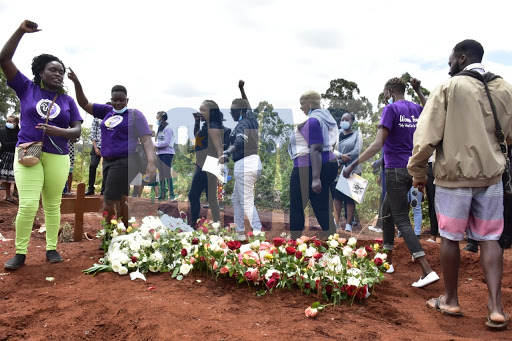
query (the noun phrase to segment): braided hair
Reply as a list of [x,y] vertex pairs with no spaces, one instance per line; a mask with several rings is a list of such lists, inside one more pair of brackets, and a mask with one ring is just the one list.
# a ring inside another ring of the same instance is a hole
[[42,54],[33,58],[31,67],[34,77],[33,81],[36,85],[40,86],[42,80],[39,74],[43,71],[44,71],[46,65],[50,62],[55,61],[61,64],[65,71],[65,66],[63,62],[58,58],[55,56],[48,54]]
[[396,90],[401,93],[405,93],[406,88],[407,86],[405,82],[402,78],[394,77],[392,78],[386,82],[385,86],[385,90]]

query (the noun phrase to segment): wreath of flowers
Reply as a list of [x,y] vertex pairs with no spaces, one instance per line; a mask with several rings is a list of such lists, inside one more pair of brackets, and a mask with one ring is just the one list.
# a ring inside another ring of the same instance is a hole
[[[181,212],[181,218],[173,218],[170,226],[164,226],[158,217],[150,216],[143,218],[140,225],[134,218],[130,219],[128,228],[114,219],[107,221],[105,217],[98,235],[102,239],[107,254],[84,273],[93,274],[104,271],[110,271],[123,275],[129,274],[132,280],[139,278],[145,280],[145,275],[149,272],[169,272],[172,278],[181,280],[193,270],[202,270],[217,278],[222,275],[236,279],[238,283],[244,283],[257,287],[257,295],[271,293],[274,289],[298,287],[303,293],[310,294],[315,293],[324,300],[337,304],[347,300],[353,302],[356,298],[360,300],[367,298],[376,285],[384,279],[384,272],[388,269],[387,254],[381,251],[382,240],[378,240],[371,246],[357,246],[356,238],[345,239],[336,234],[331,235],[326,242],[304,236],[296,240],[288,239],[285,234],[270,241],[266,239],[264,232],[249,233],[249,241],[243,244],[236,240],[235,223],[222,229],[220,224],[204,219],[199,220],[194,231],[186,222],[186,216]],[[313,317],[324,307],[316,301],[313,306],[306,309],[306,316]]]

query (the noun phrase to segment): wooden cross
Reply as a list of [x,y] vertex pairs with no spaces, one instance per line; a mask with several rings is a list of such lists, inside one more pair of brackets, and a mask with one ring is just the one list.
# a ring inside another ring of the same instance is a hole
[[76,198],[62,198],[61,205],[61,214],[68,214],[73,213],[75,214],[74,233],[73,241],[78,241],[82,240],[83,234],[83,221],[85,212],[98,212],[101,207],[101,199],[98,197],[85,197],[85,184],[80,182],[77,186],[77,193]]

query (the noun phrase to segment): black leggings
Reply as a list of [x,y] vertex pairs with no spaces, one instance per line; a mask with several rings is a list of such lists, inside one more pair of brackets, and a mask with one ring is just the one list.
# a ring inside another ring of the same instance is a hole
[[202,171],[202,169],[196,166],[196,168],[189,193],[189,198],[191,217],[190,225],[194,228],[200,213],[200,197],[203,191],[207,190],[207,197],[213,220],[214,221],[220,221],[220,212],[217,194],[217,183],[218,181],[215,175]]
[[305,219],[304,210],[310,200],[314,212],[319,224],[324,232],[324,236],[335,233],[335,225],[333,215],[333,200],[330,192],[330,188],[336,177],[338,167],[336,162],[323,163],[320,176],[322,189],[320,193],[313,192],[311,188],[312,180],[312,167],[294,167],[291,174],[290,181],[290,230],[292,234],[292,238],[295,239],[300,237],[304,228]]

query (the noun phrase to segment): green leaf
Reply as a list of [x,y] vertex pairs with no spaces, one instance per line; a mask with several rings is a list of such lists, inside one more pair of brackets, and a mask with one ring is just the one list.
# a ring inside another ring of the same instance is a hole
[[310,306],[313,308],[318,308],[320,306],[320,302],[317,301],[315,302]]

